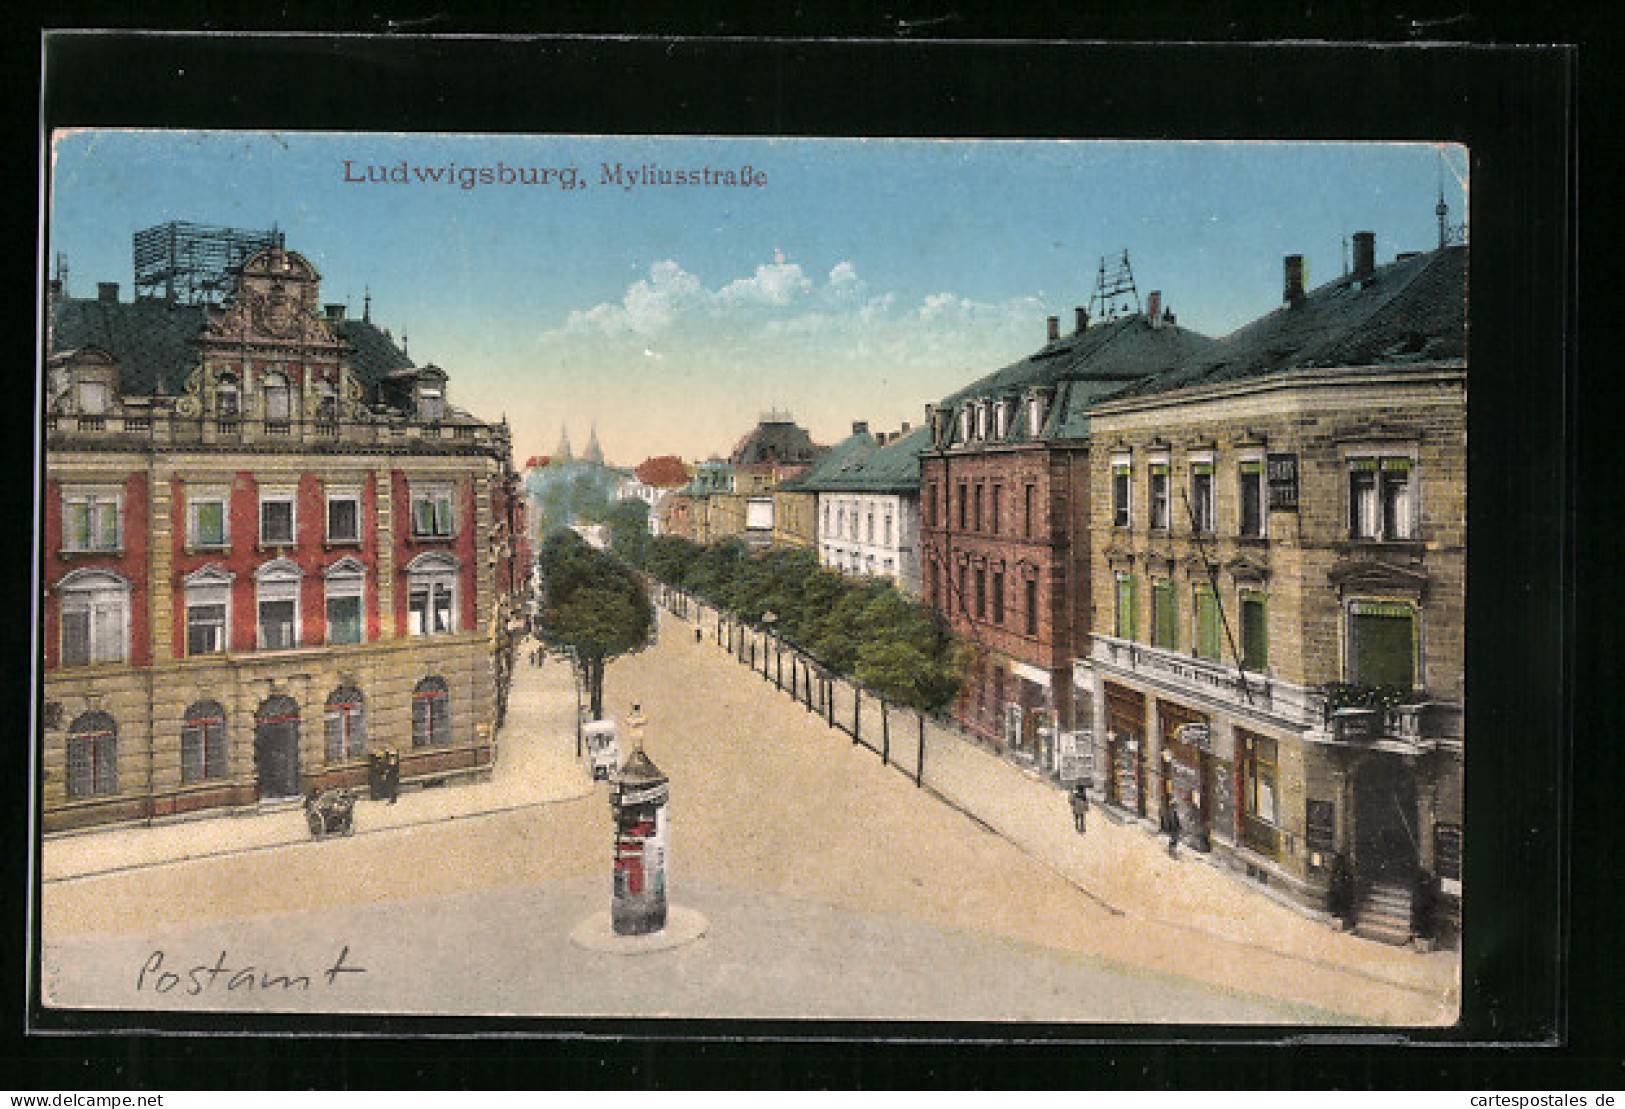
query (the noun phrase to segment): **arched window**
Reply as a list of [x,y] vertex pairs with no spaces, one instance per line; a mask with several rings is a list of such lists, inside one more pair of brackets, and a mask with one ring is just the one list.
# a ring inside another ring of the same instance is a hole
[[272,371],[264,375],[262,382],[265,404],[265,419],[270,420],[288,420],[291,416],[291,393],[286,376],[279,372]]
[[117,743],[116,724],[112,716],[102,711],[94,710],[80,715],[71,725],[67,742],[67,790],[69,798],[83,798],[118,793]]
[[451,633],[457,630],[457,603],[459,563],[451,556],[436,551],[418,556],[407,566],[409,579],[408,610],[408,633],[415,636]]
[[216,701],[199,701],[186,710],[181,736],[182,782],[191,782],[224,776],[227,771],[227,747],[224,708]]
[[258,610],[258,645],[261,650],[278,650],[296,647],[301,644],[300,587],[303,571],[291,560],[278,558],[264,564],[255,572]]
[[328,569],[325,580],[327,625],[327,644],[353,644],[362,642],[362,604],[364,591],[365,567],[354,558],[344,558]]
[[365,704],[361,691],[353,686],[342,686],[329,695],[326,702],[325,726],[326,742],[326,758],[330,762],[360,757],[366,750]]
[[413,692],[413,746],[427,746],[446,743],[451,740],[451,720],[448,685],[442,677],[428,676],[418,683]]
[[97,570],[81,570],[67,575],[58,586],[61,608],[61,666],[68,667],[123,661],[128,657],[129,627],[129,583],[116,574]]
[[338,401],[336,388],[332,382],[325,380],[319,380],[315,386],[317,399],[316,414],[316,419],[328,421],[336,420],[338,416]]

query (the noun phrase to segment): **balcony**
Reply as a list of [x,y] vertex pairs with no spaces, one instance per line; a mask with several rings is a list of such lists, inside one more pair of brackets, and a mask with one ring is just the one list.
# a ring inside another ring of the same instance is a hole
[[1234,667],[1167,649],[1097,634],[1092,637],[1091,661],[1104,672],[1130,676],[1175,693],[1202,698],[1226,705],[1308,719],[1309,705],[1303,689],[1257,673],[1240,674]]
[[1428,699],[1425,693],[1400,688],[1336,683],[1319,688],[1323,715],[1312,739],[1352,747],[1365,746],[1412,754],[1459,742],[1463,737],[1462,707],[1454,703]]

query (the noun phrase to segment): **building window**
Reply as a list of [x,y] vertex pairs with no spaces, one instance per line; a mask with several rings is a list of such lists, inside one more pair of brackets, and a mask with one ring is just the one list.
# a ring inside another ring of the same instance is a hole
[[962,564],[957,567],[957,603],[956,607],[963,611],[968,607],[968,603],[966,588],[966,566]]
[[1415,630],[1416,626],[1414,606],[1404,602],[1353,601],[1349,607],[1349,682],[1370,686],[1388,686],[1409,689],[1414,687],[1416,667]]
[[1116,578],[1116,595],[1114,632],[1118,638],[1131,640],[1135,639],[1138,622],[1137,585],[1133,574],[1119,573]]
[[969,492],[966,483],[960,483],[958,487],[958,530],[963,531],[967,530],[967,513]]
[[974,500],[973,529],[978,532],[983,531],[984,519],[984,486],[978,482],[974,489]]
[[360,496],[358,491],[352,490],[329,491],[327,497],[327,518],[326,522],[327,542],[331,544],[355,544],[360,542]]
[[871,507],[866,510],[865,516],[866,518],[866,542],[872,545],[875,540],[875,521],[873,508]]
[[996,402],[995,415],[995,437],[1001,441],[1007,436],[1009,428],[1009,419],[1012,403],[1009,399],[1001,398]]
[[1035,508],[1036,490],[1034,485],[1029,484],[1024,487],[1023,496],[1024,537],[1030,539],[1035,535],[1035,521],[1034,514]]
[[263,387],[265,407],[265,420],[270,421],[285,421],[291,419],[292,409],[291,391],[285,374],[272,371],[263,377]]
[[118,551],[122,546],[122,492],[111,488],[96,489],[71,487],[64,489],[62,497],[62,541],[64,550],[75,552]]
[[329,380],[318,380],[315,385],[317,401],[315,412],[316,419],[322,421],[336,421],[338,417],[338,400],[336,386]]
[[190,545],[195,548],[219,549],[228,545],[226,522],[226,491],[210,489],[188,493],[188,533]]
[[334,690],[327,698],[325,708],[325,749],[327,762],[336,762],[360,757],[366,749],[365,703],[359,688],[346,685]]
[[1248,816],[1274,826],[1278,822],[1277,807],[1277,746],[1275,740],[1240,730],[1244,764],[1244,802]]
[[1213,532],[1214,526],[1213,467],[1212,463],[1194,463],[1191,468],[1191,512],[1193,519],[1193,530],[1198,533],[1205,534]]
[[893,517],[890,511],[887,511],[883,520],[883,545],[889,548],[893,543]]
[[996,625],[1003,626],[1005,615],[1004,577],[1003,571],[995,569],[992,573],[991,593],[992,609],[992,622]]
[[181,735],[181,776],[183,782],[193,782],[226,776],[227,770],[227,749],[225,713],[223,707],[216,701],[196,702],[186,710]]
[[365,571],[363,565],[353,559],[345,558],[327,570],[325,583],[326,605],[327,643],[338,645],[360,643],[362,639],[362,610],[364,591]]
[[451,719],[448,686],[444,679],[437,676],[428,676],[418,683],[413,692],[413,717],[412,730],[414,746],[428,746],[447,743],[451,741]]
[[86,414],[102,414],[108,409],[108,389],[106,383],[98,381],[81,381],[78,386],[78,403],[80,412]]
[[978,401],[975,407],[975,437],[979,440],[985,440],[988,435],[988,405],[986,401]]
[[428,486],[414,489],[412,495],[412,525],[414,535],[421,538],[448,538],[455,535],[455,526],[453,512],[453,492],[450,486]]
[[457,583],[459,568],[457,562],[447,556],[422,555],[409,564],[408,633],[415,636],[451,633],[457,631]]
[[216,412],[218,417],[230,419],[238,417],[240,413],[240,389],[236,375],[229,373],[222,373],[218,379],[215,390]]
[[66,746],[67,764],[67,795],[72,799],[109,795],[118,793],[117,737],[116,723],[109,713],[97,710],[84,713],[75,719],[70,728]]
[[1112,464],[1112,488],[1113,526],[1126,528],[1130,525],[1131,499],[1131,489],[1130,485],[1131,471],[1129,464],[1124,462]]
[[1239,497],[1240,507],[1239,534],[1249,537],[1261,537],[1265,534],[1264,495],[1264,465],[1261,459],[1241,462],[1239,469]]
[[978,619],[984,619],[986,614],[986,568],[978,567],[975,572],[975,614]]
[[1039,633],[1039,615],[1038,584],[1035,578],[1027,578],[1025,584],[1026,635],[1036,637]]
[[1194,652],[1197,657],[1217,661],[1222,657],[1222,630],[1217,595],[1211,585],[1203,584],[1195,587],[1194,595],[1195,621],[1195,635]]
[[989,524],[989,530],[994,534],[999,534],[1001,526],[1002,506],[1002,485],[994,484],[991,488],[991,510]]
[[1178,645],[1178,616],[1175,584],[1170,580],[1155,580],[1152,585],[1153,646],[1175,650]]
[[186,633],[186,655],[191,656],[223,652],[228,649],[230,600],[233,575],[216,566],[209,566],[185,577]]
[[1264,595],[1251,591],[1242,591],[1240,598],[1240,607],[1242,631],[1242,667],[1247,670],[1263,672],[1268,666],[1268,637],[1267,608]]
[[442,390],[438,385],[429,385],[425,384],[420,389],[418,401],[418,414],[421,421],[433,423],[442,420],[444,416],[444,398]]
[[256,572],[258,624],[258,645],[261,650],[278,650],[298,647],[301,641],[299,603],[302,572],[296,564],[286,559],[278,559],[264,565]]
[[1150,468],[1150,498],[1149,509],[1151,530],[1167,531],[1170,527],[1169,496],[1169,468],[1167,464],[1153,464]]
[[123,661],[128,657],[130,584],[122,578],[107,571],[74,571],[57,586],[61,602],[61,666],[68,667]]
[[260,492],[260,546],[287,546],[295,543],[295,497],[292,491],[281,490]]
[[1407,457],[1359,457],[1350,460],[1350,528],[1352,538],[1383,541],[1408,540],[1415,538],[1415,506],[1413,464]]

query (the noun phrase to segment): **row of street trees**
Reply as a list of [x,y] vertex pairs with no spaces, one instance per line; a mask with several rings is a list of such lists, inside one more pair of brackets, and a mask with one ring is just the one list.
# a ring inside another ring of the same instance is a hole
[[655,629],[654,609],[638,576],[619,559],[592,547],[575,532],[564,528],[549,534],[537,558],[543,588],[534,631],[547,647],[570,654],[577,660],[589,695],[592,719],[602,719],[605,663],[621,655],[638,651],[652,641]]
[[767,625],[832,671],[846,675],[892,701],[929,712],[944,708],[958,694],[968,663],[968,650],[923,606],[905,597],[886,579],[852,579],[819,565],[815,553],[806,549],[775,549],[752,554],[737,540],[702,546],[679,536],[650,537],[646,528],[647,507],[640,502],[621,501],[608,516],[612,547],[619,556],[662,582],[688,591],[756,626]]

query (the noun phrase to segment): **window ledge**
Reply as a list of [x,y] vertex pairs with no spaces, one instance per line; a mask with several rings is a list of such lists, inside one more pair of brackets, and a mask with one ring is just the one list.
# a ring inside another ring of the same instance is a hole
[[355,539],[337,540],[331,539],[325,540],[323,544],[324,550],[345,549],[359,549],[362,545],[361,539]]
[[452,544],[459,538],[455,535],[439,535],[423,534],[412,532],[410,538],[417,543]]
[[183,553],[187,555],[199,555],[220,554],[229,552],[230,548],[229,542],[219,544],[188,544],[184,546]]
[[58,556],[63,559],[69,559],[95,557],[120,557],[128,552],[123,546],[110,548],[97,548],[77,549],[63,548],[58,550]]
[[287,555],[296,550],[298,544],[294,542],[267,542],[262,540],[256,543],[255,550],[261,553],[274,552],[280,555]]

